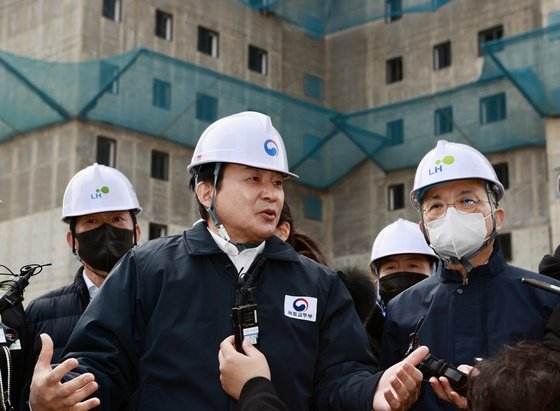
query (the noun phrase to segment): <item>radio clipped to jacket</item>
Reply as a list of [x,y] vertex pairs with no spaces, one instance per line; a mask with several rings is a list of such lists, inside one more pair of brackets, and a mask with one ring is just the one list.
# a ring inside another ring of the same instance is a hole
[[245,305],[237,306],[232,308],[232,318],[235,340],[235,346],[238,352],[242,352],[242,343],[244,339],[247,339],[254,345],[258,343],[259,328],[258,325],[257,308],[257,304],[247,304]]

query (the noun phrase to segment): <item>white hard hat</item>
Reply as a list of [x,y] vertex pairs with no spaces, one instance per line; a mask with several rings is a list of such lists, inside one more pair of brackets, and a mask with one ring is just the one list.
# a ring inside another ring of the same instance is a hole
[[496,195],[496,201],[500,201],[504,194],[504,187],[498,179],[493,167],[486,157],[472,147],[464,144],[449,142],[443,140],[439,140],[435,148],[428,152],[421,161],[416,171],[413,190],[411,192],[410,196],[412,204],[415,208],[420,209],[422,196],[428,188],[434,185],[448,181],[464,179],[480,179],[489,182]]
[[427,243],[420,229],[418,224],[410,221],[399,218],[398,220],[388,225],[381,230],[375,239],[372,248],[370,263],[374,263],[382,258],[394,255],[405,254],[418,254],[437,259],[438,258],[434,251]]
[[190,165],[186,168],[191,174],[195,174],[197,166],[209,163],[221,162],[239,164],[261,169],[276,171],[297,178],[297,175],[289,171],[287,155],[283,141],[279,133],[273,126],[269,116],[256,112],[247,111],[232,115],[218,120],[209,126],[202,134],[197,144]]
[[94,164],[80,171],[71,179],[66,188],[63,199],[62,216],[62,221],[69,223],[71,217],[73,217],[95,213],[113,211],[132,210],[135,214],[139,214],[142,210],[139,204],[137,196],[131,183],[125,175],[116,169],[95,163]]

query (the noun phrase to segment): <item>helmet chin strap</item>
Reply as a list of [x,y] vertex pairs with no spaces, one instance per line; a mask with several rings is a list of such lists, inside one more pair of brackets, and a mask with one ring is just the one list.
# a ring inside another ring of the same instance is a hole
[[[486,186],[486,192],[491,210],[490,214],[492,217],[492,232],[486,239],[478,249],[460,258],[452,256],[448,257],[441,256],[434,248],[434,252],[445,262],[453,264],[461,264],[469,274],[474,267],[469,261],[480,254],[497,236],[495,212],[494,204],[491,197],[488,184]],[[430,245],[430,243],[426,230],[424,222],[423,213],[421,213],[422,225],[422,231],[428,245]]]
[[380,282],[380,276],[379,269],[377,263],[373,263],[372,262],[371,267],[373,273],[376,278],[376,283],[375,292],[376,290],[375,301],[376,305],[379,309],[383,317],[386,317],[387,313],[387,310],[385,305],[381,297],[381,295],[379,291]]
[[218,177],[222,164],[221,162],[216,162],[213,174],[214,178],[213,181],[213,188],[210,207],[206,208],[206,210],[210,216],[221,238],[228,242],[231,242],[228,234],[225,228],[217,215],[215,207],[216,185],[217,185]]
[[74,245],[74,237],[73,239],[73,248],[72,253],[81,264],[94,274],[103,280],[105,280],[108,275],[109,274],[102,274],[96,270],[90,265],[83,260],[80,256]]
[[83,260],[82,260],[80,256],[76,252],[76,256],[81,263],[86,267],[87,267],[89,271],[90,271],[95,275],[103,280],[104,280],[107,278],[108,274],[102,274],[95,269],[90,265]]
[[496,235],[494,230],[491,235],[485,240],[479,249],[460,258],[460,259],[452,256],[448,258],[440,257],[444,260],[452,264],[461,264],[469,274],[474,267],[469,261],[479,255],[487,246],[491,241],[493,241]]

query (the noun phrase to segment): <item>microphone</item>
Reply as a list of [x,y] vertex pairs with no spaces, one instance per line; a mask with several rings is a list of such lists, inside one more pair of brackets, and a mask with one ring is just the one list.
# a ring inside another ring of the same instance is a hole
[[8,289],[0,298],[0,314],[4,312],[7,309],[15,306],[24,300],[23,292],[29,283],[30,277],[36,274],[35,270],[40,269],[37,273],[41,271],[43,266],[49,266],[53,264],[48,263],[43,265],[34,264],[25,266],[21,268],[19,278],[14,281],[10,281]]
[[522,282],[532,286],[538,288],[560,295],[560,287],[557,286],[544,281],[538,280],[531,278],[527,278],[525,277],[521,279]]

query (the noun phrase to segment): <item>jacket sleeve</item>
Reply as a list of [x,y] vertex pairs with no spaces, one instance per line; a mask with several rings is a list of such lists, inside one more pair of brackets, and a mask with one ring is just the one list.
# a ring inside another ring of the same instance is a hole
[[372,353],[367,335],[354,307],[353,302],[347,290],[340,279],[336,277],[332,284],[324,310],[320,326],[320,350],[317,358],[316,373],[316,384],[314,398],[315,410],[372,410],[373,394],[382,372],[377,372],[377,362]]
[[37,300],[32,300],[29,304],[25,310],[26,320],[27,333],[30,339],[29,343],[30,343],[32,354],[32,362],[35,363],[40,351],[41,347],[39,336],[38,338],[37,323],[38,312],[41,307],[37,307]]
[[117,264],[101,288],[95,299],[90,303],[75,328],[65,348],[62,361],[72,357],[78,359],[80,365],[70,377],[87,372],[93,372],[99,385],[98,391],[94,394],[101,400],[100,409],[107,410],[124,409],[127,402],[138,385],[138,360],[143,342],[146,321],[140,313],[144,312],[137,262],[134,256],[134,251],[130,251]]
[[380,363],[381,367],[387,368],[395,364],[403,359],[399,339],[399,327],[397,323],[394,319],[394,314],[390,307],[393,305],[393,300],[389,305],[387,312],[387,316],[384,324],[381,344]]
[[288,411],[288,410],[284,403],[278,397],[271,381],[263,377],[255,377],[247,382],[243,387],[238,402],[237,411],[261,411],[265,410],[270,411]]

